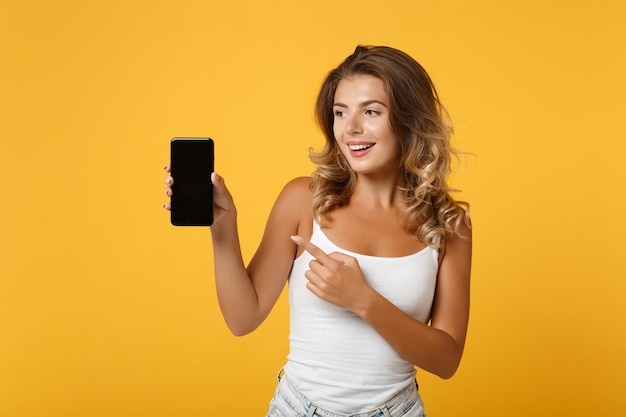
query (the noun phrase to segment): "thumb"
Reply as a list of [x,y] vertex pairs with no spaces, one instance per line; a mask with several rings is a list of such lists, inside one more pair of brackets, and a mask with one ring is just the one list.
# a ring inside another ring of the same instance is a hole
[[222,198],[230,198],[230,193],[227,188],[225,184],[224,178],[215,172],[211,173],[211,180],[213,184],[214,188],[214,196],[222,202]]
[[215,172],[212,172],[211,176],[211,180],[216,190],[220,192],[223,192],[226,187],[225,188],[225,183],[224,179],[220,175]]

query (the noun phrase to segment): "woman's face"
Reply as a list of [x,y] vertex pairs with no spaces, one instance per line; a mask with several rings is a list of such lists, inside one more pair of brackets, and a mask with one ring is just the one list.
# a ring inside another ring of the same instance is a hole
[[357,174],[375,175],[398,174],[400,147],[396,136],[390,127],[389,100],[384,88],[382,80],[373,76],[361,74],[356,74],[340,81],[335,92],[333,109],[334,115],[333,129],[335,138],[343,155]]

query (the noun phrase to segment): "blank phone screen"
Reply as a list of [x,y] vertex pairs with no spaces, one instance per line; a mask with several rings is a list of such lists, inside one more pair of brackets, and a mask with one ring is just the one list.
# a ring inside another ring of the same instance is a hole
[[213,222],[213,188],[211,180],[211,174],[214,169],[214,144],[210,138],[174,138],[171,142],[171,175],[174,181],[172,188],[171,207],[171,224],[178,226],[210,226]]

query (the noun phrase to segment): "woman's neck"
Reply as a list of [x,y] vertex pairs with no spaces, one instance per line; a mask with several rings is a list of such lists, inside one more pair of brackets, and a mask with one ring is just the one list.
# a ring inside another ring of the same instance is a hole
[[392,177],[378,178],[365,175],[358,175],[356,185],[354,192],[350,198],[350,205],[354,204],[358,205],[364,209],[384,209],[397,208],[399,205],[404,206],[406,202],[405,197],[405,192],[401,189],[402,185],[402,180],[399,175]]

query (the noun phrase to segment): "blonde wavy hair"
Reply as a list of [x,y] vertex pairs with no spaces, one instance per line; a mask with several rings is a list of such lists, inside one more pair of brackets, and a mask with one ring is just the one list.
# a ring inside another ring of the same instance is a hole
[[430,246],[437,247],[448,232],[463,236],[461,230],[464,225],[469,227],[469,206],[466,202],[454,200],[450,193],[456,191],[448,187],[447,179],[451,169],[451,158],[462,154],[450,146],[450,138],[453,131],[449,116],[439,99],[432,81],[421,65],[404,52],[386,46],[358,46],[352,55],[330,72],[323,83],[316,102],[316,119],[326,138],[325,146],[320,152],[310,151],[310,159],[318,166],[312,175],[313,211],[314,217],[320,224],[329,219],[332,209],[346,204],[354,191],[356,184],[356,177],[340,150],[333,133],[334,116],[333,111],[334,97],[337,86],[341,80],[356,74],[370,75],[381,79],[389,99],[390,125],[400,144],[405,196],[407,207],[400,219],[407,234]]

